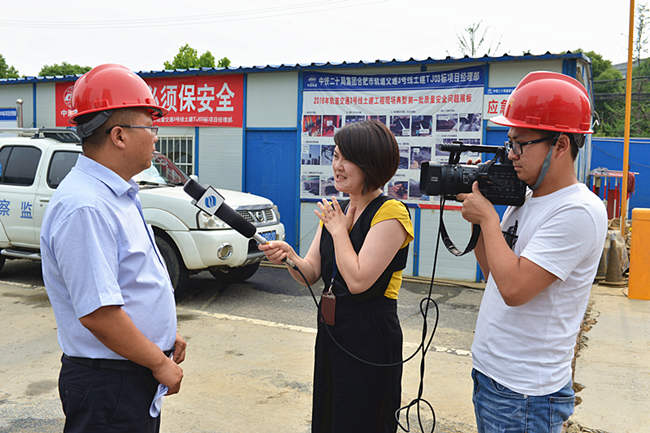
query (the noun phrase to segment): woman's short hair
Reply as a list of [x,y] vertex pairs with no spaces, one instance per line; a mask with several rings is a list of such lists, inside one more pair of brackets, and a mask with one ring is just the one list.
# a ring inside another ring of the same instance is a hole
[[398,167],[399,161],[399,150],[395,137],[384,123],[374,120],[367,120],[349,124],[338,131],[334,136],[334,140],[342,156],[347,160],[352,162],[358,166],[364,174],[364,193],[383,187],[389,179],[393,177]]

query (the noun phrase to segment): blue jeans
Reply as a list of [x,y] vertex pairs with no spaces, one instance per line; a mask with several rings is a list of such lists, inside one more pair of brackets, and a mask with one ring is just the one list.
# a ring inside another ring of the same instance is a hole
[[474,386],[473,397],[478,433],[561,433],[563,423],[573,414],[575,397],[571,381],[557,392],[542,396],[529,396],[512,391],[473,368],[472,375]]

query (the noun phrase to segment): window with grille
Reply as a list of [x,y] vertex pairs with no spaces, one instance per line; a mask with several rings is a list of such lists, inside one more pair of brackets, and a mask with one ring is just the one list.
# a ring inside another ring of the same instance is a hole
[[189,175],[193,174],[194,152],[194,136],[159,136],[156,145],[156,149],[168,158],[186,174]]

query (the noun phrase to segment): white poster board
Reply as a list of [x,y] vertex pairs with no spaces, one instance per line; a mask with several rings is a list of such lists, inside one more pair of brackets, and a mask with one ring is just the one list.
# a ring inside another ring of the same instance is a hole
[[[386,185],[386,194],[406,202],[419,203],[438,202],[438,197],[429,197],[420,192],[420,164],[425,161],[447,162],[448,153],[440,150],[440,144],[461,140],[464,144],[481,145],[483,124],[485,69],[481,66],[442,72],[427,72],[411,74],[361,75],[348,75],[308,72],[304,73],[303,90],[301,180],[301,199],[308,199],[339,195],[334,186],[331,162],[334,146],[334,134],[346,124],[367,119],[375,119],[386,124],[397,138],[400,154],[400,163],[396,174]],[[477,154],[465,153],[460,161],[475,157]]]

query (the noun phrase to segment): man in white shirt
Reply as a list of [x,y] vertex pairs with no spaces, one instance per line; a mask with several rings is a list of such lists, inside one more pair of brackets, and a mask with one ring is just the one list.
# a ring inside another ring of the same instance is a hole
[[165,114],[165,110],[155,104],[150,89],[141,78],[123,66],[107,64],[96,67],[76,81],[72,98],[76,112],[73,118],[82,139],[83,154],[53,194],[44,218],[41,233],[41,244],[43,279],[56,318],[58,340],[63,352],[59,381],[59,391],[66,420],[63,432],[117,433],[122,432],[157,433],[160,425],[159,406],[153,402],[160,383],[172,394],[179,391],[184,371],[177,365],[185,359],[186,343],[178,333],[173,291],[163,259],[155,244],[153,232],[144,219],[137,186],[131,177],[150,166],[157,135],[153,120]]
[[518,178],[526,183],[532,192],[521,207],[508,207],[501,222],[493,206],[480,192],[475,181],[472,193],[457,195],[463,203],[462,216],[482,229],[475,253],[481,269],[488,280],[481,304],[472,348],[475,414],[479,433],[506,432],[536,433],[559,432],[574,409],[571,368],[574,347],[606,236],[607,217],[603,202],[577,180],[574,163],[579,149],[584,144],[585,134],[590,134],[591,112],[588,94],[582,85],[572,77],[550,72],[532,72],[522,79],[510,97],[504,115],[489,120],[510,127],[506,146]]

